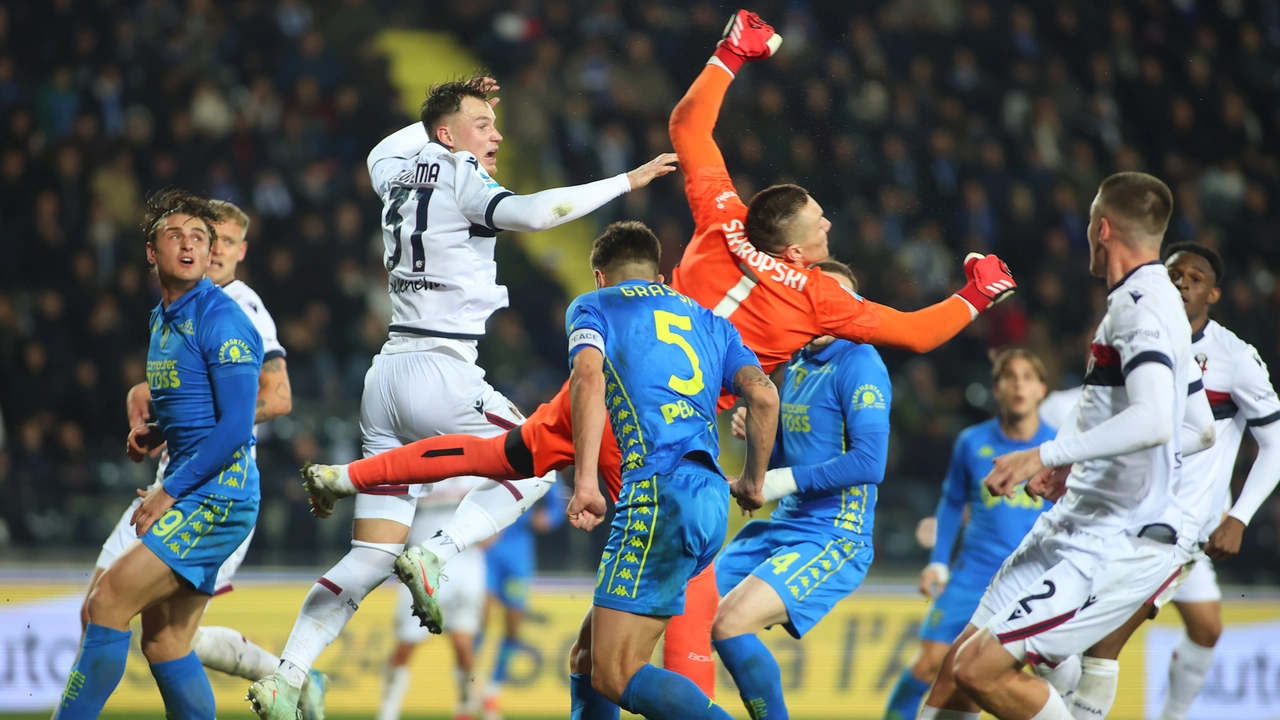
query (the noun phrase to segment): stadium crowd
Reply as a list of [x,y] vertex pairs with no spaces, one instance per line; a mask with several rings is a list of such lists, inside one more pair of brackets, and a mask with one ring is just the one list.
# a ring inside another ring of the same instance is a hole
[[[615,175],[668,148],[667,117],[732,7],[708,2],[530,0],[407,3],[396,0],[146,1],[30,0],[0,5],[0,372],[2,538],[18,546],[95,548],[144,477],[124,460],[124,393],[143,376],[148,312],[157,302],[138,227],[142,197],[171,184],[237,203],[254,218],[241,277],[258,291],[281,327],[296,408],[262,435],[264,552],[310,546],[318,532],[295,480],[299,461],[356,457],[355,410],[365,371],[386,336],[387,307],[377,200],[369,186],[364,156],[382,136],[408,122],[373,39],[383,27],[450,29],[472,48],[502,82],[501,128],[549,185]],[[1079,384],[1090,334],[1105,305],[1106,290],[1086,274],[1088,205],[1100,180],[1112,171],[1142,169],[1168,181],[1177,198],[1168,240],[1194,240],[1222,251],[1228,267],[1215,315],[1275,366],[1280,354],[1280,131],[1280,7],[1274,2],[1006,2],[998,0],[870,0],[857,3],[767,2],[760,6],[787,40],[778,59],[745,71],[727,98],[718,135],[741,196],[783,180],[808,187],[832,221],[831,252],[854,265],[864,295],[904,310],[925,306],[960,286],[959,259],[969,251],[998,252],[1012,267],[1021,291],[942,349],[920,358],[885,352],[895,383],[893,455],[880,500],[877,555],[919,566],[911,529],[933,509],[955,433],[990,413],[988,350],[1014,344],[1037,351],[1060,388]],[[563,289],[523,251],[518,235],[499,238],[499,280],[511,287],[511,308],[494,316],[479,360],[492,382],[527,411],[556,390],[564,377]],[[661,181],[605,208],[588,222],[642,219],[659,233],[668,272],[693,228],[679,182]],[[1273,498],[1250,527],[1240,557],[1218,567],[1228,583],[1280,583],[1280,502]]]

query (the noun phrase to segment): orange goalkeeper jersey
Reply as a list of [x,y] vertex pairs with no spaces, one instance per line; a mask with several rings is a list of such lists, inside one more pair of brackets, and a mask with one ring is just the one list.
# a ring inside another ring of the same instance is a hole
[[696,225],[695,233],[673,275],[672,287],[734,324],[767,373],[790,360],[792,355],[816,336],[829,335],[866,343],[881,323],[875,304],[868,302],[819,270],[797,267],[753,248],[745,233],[746,206],[740,200],[723,165],[703,165],[686,178],[686,192]]

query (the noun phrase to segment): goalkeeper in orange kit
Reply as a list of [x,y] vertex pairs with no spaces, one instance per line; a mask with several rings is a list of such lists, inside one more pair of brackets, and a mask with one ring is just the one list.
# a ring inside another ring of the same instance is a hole
[[[1016,285],[1005,264],[994,256],[969,255],[964,264],[967,284],[951,298],[909,314],[864,299],[809,265],[828,258],[827,235],[830,223],[806,190],[794,185],[776,185],[758,193],[748,208],[738,197],[712,133],[725,92],[744,62],[770,57],[782,39],[755,14],[740,10],[734,16],[710,61],[673,112],[669,125],[697,230],[672,278],[672,287],[732,322],[769,373],[814,338],[825,335],[916,352],[928,352],[956,335],[981,312],[1014,291]],[[306,476],[313,503],[328,511],[336,500],[376,486],[434,482],[460,475],[477,475],[503,481],[535,476],[573,464],[572,426],[566,385],[554,399],[538,408],[525,423],[494,439],[452,434],[432,437],[343,466],[312,466]],[[710,697],[714,686],[710,631],[718,598],[710,567],[689,584],[685,612],[667,627],[663,664],[695,681]],[[616,494],[619,453],[606,425],[599,470]],[[721,409],[732,405],[732,398],[721,398]]]

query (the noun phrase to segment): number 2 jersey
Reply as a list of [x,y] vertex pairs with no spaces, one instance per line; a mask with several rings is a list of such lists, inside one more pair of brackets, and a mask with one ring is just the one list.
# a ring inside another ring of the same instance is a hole
[[1203,329],[1192,337],[1193,360],[1201,368],[1206,393],[1215,419],[1215,442],[1212,447],[1183,459],[1182,481],[1195,484],[1189,491],[1188,501],[1195,514],[1202,541],[1217,527],[1230,497],[1231,479],[1244,429],[1265,426],[1280,420],[1280,402],[1270,380],[1267,367],[1254,348],[1217,322],[1210,320]]
[[1126,375],[1144,363],[1160,363],[1172,369],[1174,379],[1168,390],[1173,396],[1173,415],[1163,421],[1169,423],[1170,442],[1130,453],[1074,463],[1067,481],[1067,494],[1049,511],[1050,515],[1071,520],[1097,534],[1135,533],[1148,524],[1163,523],[1183,534],[1190,518],[1176,493],[1180,460],[1179,434],[1190,387],[1198,388],[1201,373],[1192,360],[1190,327],[1181,297],[1163,265],[1157,261],[1136,267],[1107,294],[1107,310],[1093,338],[1075,431],[1082,434],[1125,410],[1130,404],[1125,385]]
[[721,389],[732,392],[734,376],[744,366],[760,366],[754,354],[744,346],[736,327],[666,285],[633,280],[579,296],[566,311],[566,325],[570,348],[570,364],[581,349],[592,346],[603,353],[607,408],[622,457],[622,483],[673,472],[682,458],[700,453],[718,469],[719,447],[715,412]]

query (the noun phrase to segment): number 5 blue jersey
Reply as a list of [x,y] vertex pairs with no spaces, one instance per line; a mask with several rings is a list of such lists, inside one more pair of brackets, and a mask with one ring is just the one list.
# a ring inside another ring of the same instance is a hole
[[684,456],[702,451],[718,466],[717,404],[721,388],[731,392],[736,373],[745,366],[760,366],[754,354],[744,346],[736,327],[666,285],[633,280],[579,296],[565,313],[571,360],[584,347],[594,347],[604,354],[607,408],[623,459],[622,482],[671,473]]

